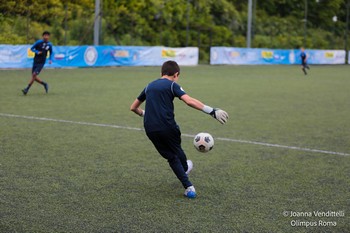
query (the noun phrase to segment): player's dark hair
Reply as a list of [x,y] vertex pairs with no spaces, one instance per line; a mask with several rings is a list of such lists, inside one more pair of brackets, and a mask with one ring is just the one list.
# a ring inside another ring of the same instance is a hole
[[161,69],[161,73],[162,77],[164,75],[172,76],[176,74],[174,73],[177,73],[177,71],[180,75],[180,68],[178,64],[174,61],[169,60],[169,61],[164,62]]
[[50,35],[50,32],[46,31],[44,31],[42,35],[42,36],[46,35]]

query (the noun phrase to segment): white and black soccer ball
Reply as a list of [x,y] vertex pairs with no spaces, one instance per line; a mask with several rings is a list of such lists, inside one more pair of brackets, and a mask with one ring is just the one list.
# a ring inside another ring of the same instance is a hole
[[194,139],[193,143],[195,148],[200,152],[205,153],[211,150],[213,150],[212,149],[214,145],[214,140],[212,136],[208,133],[207,133],[201,132],[203,133],[198,133],[194,138]]

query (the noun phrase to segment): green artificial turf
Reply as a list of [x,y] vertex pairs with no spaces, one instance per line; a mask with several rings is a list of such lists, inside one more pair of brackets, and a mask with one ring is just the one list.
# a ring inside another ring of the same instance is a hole
[[[188,107],[179,100],[175,100],[176,119],[184,134],[195,134],[202,131],[211,133],[216,139],[214,149],[206,154],[199,153],[193,147],[191,137],[183,137],[183,147],[189,159],[194,161],[194,169],[190,176],[199,196],[193,200],[183,197],[183,188],[164,159],[159,156],[143,131],[112,126],[142,128],[142,119],[129,111],[129,106],[149,81],[159,78],[160,67],[122,67],[116,68],[44,70],[40,77],[50,84],[49,94],[45,94],[42,86],[35,83],[26,97],[20,91],[26,86],[30,76],[30,70],[0,70],[0,204],[0,232],[350,232],[350,66],[312,66],[308,76],[304,76],[298,66],[200,66],[195,67],[182,67],[179,83],[187,93],[209,105],[226,110],[231,115],[228,124],[221,125],[209,116]],[[335,211],[344,211],[342,217],[283,217],[284,211],[290,212]],[[303,148],[345,153],[345,155],[307,151]],[[249,142],[276,143],[277,147],[253,144]],[[248,143],[219,140],[219,138],[247,140]],[[320,222],[336,222],[336,226],[319,226]],[[317,226],[291,226],[315,221]],[[281,148],[277,145],[290,146],[294,148]],[[32,116],[45,119],[28,119]]]

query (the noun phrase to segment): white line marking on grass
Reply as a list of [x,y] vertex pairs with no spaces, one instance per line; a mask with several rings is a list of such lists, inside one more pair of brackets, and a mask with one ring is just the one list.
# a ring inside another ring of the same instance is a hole
[[2,113],[0,113],[0,116],[14,118],[19,118],[35,120],[42,121],[48,121],[53,122],[66,123],[83,125],[94,126],[105,127],[123,129],[134,130],[139,131],[143,131],[143,129],[139,128],[123,126],[113,125],[109,124],[105,124],[86,122],[74,121],[58,119],[49,118],[37,117],[31,116],[17,115]]
[[[16,115],[12,114],[0,113],[0,116],[5,117],[14,118],[18,118],[34,120],[43,121],[55,122],[73,124],[92,126],[104,127],[122,129],[138,131],[143,131],[143,129],[134,127],[123,126],[108,124],[94,123],[88,122],[74,121],[58,119],[39,117],[32,116]],[[275,144],[260,142],[246,140],[234,139],[229,138],[215,137],[216,140],[232,142],[248,144],[259,145],[263,146],[280,148],[294,150],[326,154],[346,156],[350,156],[348,153],[329,151],[316,149],[305,148],[293,146],[290,146]],[[190,137],[192,138],[196,135],[186,134],[181,135],[185,137]]]

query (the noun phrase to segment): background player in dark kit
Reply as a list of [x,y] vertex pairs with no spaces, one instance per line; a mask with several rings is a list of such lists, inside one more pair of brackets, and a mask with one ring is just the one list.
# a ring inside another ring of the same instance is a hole
[[53,63],[52,62],[52,44],[49,42],[50,34],[48,31],[44,31],[42,35],[42,39],[35,42],[35,44],[31,47],[31,51],[35,53],[32,70],[32,77],[28,85],[25,89],[21,90],[25,96],[28,92],[34,81],[35,81],[43,85],[45,89],[46,93],[48,93],[48,85],[47,83],[42,81],[38,76],[40,73],[45,64],[48,51],[50,55],[49,60],[49,64]]
[[[175,61],[167,61],[162,65],[161,72],[162,77],[148,84],[137,98],[132,104],[130,108],[135,113],[140,116],[144,116],[144,125],[147,136],[152,142],[159,153],[168,161],[171,168],[185,189],[184,195],[190,198],[196,197],[196,192],[194,187],[189,180],[188,175],[193,166],[192,161],[188,160],[181,146],[181,133],[179,127],[175,121],[174,116],[174,108],[173,101],[176,96],[183,101],[189,106],[209,114],[223,124],[228,120],[228,115],[225,111],[207,106],[198,100],[189,96],[185,92],[177,83],[180,73],[180,69],[178,65]],[[141,109],[140,106],[146,100],[145,110]]]
[[308,57],[306,53],[305,54],[305,50],[302,46],[301,50],[301,54],[300,55],[302,63],[302,70],[306,76],[307,74],[306,69],[310,69],[311,68],[307,65],[307,61]]

